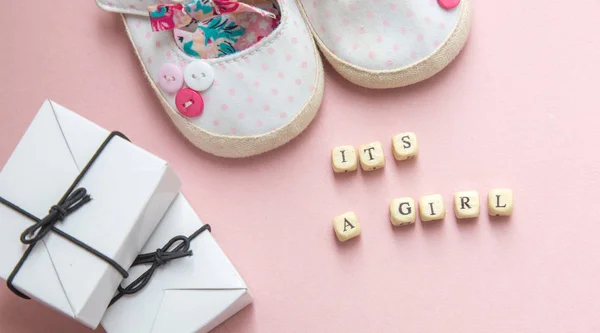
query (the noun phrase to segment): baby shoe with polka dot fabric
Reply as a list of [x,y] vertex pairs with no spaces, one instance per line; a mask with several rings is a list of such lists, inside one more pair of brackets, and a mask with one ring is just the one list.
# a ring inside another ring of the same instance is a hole
[[471,28],[471,0],[339,0],[335,1],[297,0],[304,17],[311,29],[319,47],[332,66],[345,78],[358,85],[375,89],[394,88],[413,84],[431,77],[447,66],[458,54],[465,44]]
[[[201,0],[95,0],[100,8],[121,14],[126,30],[153,90],[169,116],[181,133],[198,148],[218,156],[233,158],[246,157],[263,153],[283,145],[300,134],[310,123],[319,109],[323,95],[323,67],[313,39],[295,2],[288,0]],[[257,2],[271,2],[278,9],[275,15],[252,6]],[[271,17],[275,23],[269,28],[268,20],[260,20],[261,16],[243,16],[252,11]]]

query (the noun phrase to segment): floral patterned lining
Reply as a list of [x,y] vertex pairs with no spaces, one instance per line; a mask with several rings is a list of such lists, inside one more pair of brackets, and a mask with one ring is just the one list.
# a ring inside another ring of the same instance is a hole
[[[232,54],[250,47],[271,33],[280,24],[280,11],[276,0],[255,0],[252,5],[230,0],[212,0],[213,7],[209,0],[193,0],[183,6],[184,12],[190,13],[190,16],[181,15],[179,10],[166,11],[160,7],[155,9],[155,12],[162,11],[160,20],[152,20],[152,8],[150,12],[154,30],[173,30],[175,41],[179,48],[189,56],[204,59],[216,58]],[[168,16],[169,20],[161,19]]]

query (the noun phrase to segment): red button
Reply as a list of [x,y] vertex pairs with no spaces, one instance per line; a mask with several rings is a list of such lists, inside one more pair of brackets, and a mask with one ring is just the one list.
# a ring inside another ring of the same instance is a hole
[[175,100],[176,106],[178,110],[183,116],[191,118],[192,117],[196,117],[202,114],[204,108],[204,104],[203,99],[199,93],[189,88],[184,88],[177,93]]
[[438,4],[445,9],[448,10],[452,9],[456,7],[460,4],[460,0],[438,0]]

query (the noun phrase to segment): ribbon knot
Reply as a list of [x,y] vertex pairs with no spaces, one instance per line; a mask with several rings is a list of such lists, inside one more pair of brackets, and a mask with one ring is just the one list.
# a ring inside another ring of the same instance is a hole
[[167,258],[166,258],[162,249],[157,249],[155,253],[154,258],[155,263],[157,266],[161,266],[165,264],[167,262]]
[[49,214],[55,214],[58,221],[63,221],[66,216],[68,215],[67,210],[62,207],[58,205],[53,205],[49,211]]
[[91,197],[87,193],[86,188],[78,188],[63,200],[62,200],[57,204],[51,207],[48,215],[23,231],[20,237],[20,241],[24,244],[32,244],[36,243],[47,235],[49,231],[51,231],[55,224],[65,219],[69,215],[90,201],[91,201]]
[[153,252],[138,255],[130,267],[143,264],[150,264],[152,266],[131,283],[125,287],[119,286],[117,294],[114,296],[109,305],[110,306],[120,299],[122,296],[134,294],[143,289],[149,282],[156,269],[172,260],[178,259],[190,256],[194,254],[190,249],[190,244],[192,240],[206,230],[211,231],[210,225],[206,224],[188,237],[180,235],[174,237],[162,247]]
[[[166,245],[153,252],[138,255],[132,264],[131,267],[144,264],[151,264],[150,268],[142,274],[134,281],[126,287],[118,286],[118,293],[122,295],[136,293],[147,285],[157,268],[173,260],[189,256],[193,254],[189,249],[190,245],[190,239],[185,236],[175,236]],[[117,300],[113,299],[110,304],[114,303]]]

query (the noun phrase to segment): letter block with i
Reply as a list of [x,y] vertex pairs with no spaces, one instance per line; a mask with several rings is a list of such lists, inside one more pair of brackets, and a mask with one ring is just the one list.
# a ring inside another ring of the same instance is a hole
[[361,231],[360,224],[356,215],[354,212],[347,212],[334,218],[333,223],[334,228],[337,238],[341,242],[351,239],[360,235]]
[[345,145],[343,146],[335,147],[332,151],[332,166],[335,173],[339,173],[352,171],[356,171],[357,169],[358,160],[356,151],[354,147],[349,145]]
[[385,165],[385,159],[384,152],[382,146],[380,142],[374,142],[360,146],[359,150],[360,162],[361,166],[364,171],[370,171],[383,168]]
[[431,195],[421,196],[419,203],[420,217],[423,222],[429,221],[440,220],[444,218],[446,213],[443,198],[440,194],[435,194]]
[[512,214],[513,208],[513,194],[512,190],[508,189],[491,189],[488,194],[488,208],[490,216],[508,216]]

